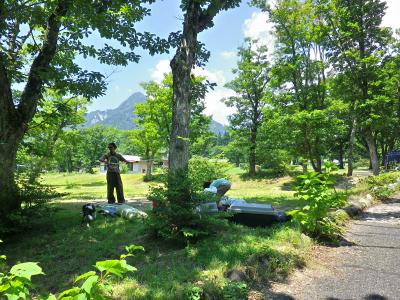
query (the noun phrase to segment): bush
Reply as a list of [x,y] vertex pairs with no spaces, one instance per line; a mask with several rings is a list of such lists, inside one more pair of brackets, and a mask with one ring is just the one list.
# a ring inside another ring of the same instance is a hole
[[212,181],[219,178],[225,178],[229,179],[227,173],[229,169],[234,168],[231,164],[223,160],[212,160],[198,156],[193,156],[189,162],[189,179],[191,187],[194,191],[203,191],[203,183],[207,181]]
[[328,213],[333,208],[341,208],[347,201],[344,195],[336,192],[334,188],[335,180],[331,172],[337,169],[337,167],[334,163],[326,162],[324,171],[320,173],[314,172],[309,172],[303,175],[298,176],[295,188],[297,192],[294,196],[304,201],[309,204],[305,206],[300,210],[295,210],[291,211],[292,221],[296,223],[307,233],[315,237],[326,237],[331,239],[335,239],[342,233],[342,229]]
[[368,176],[367,181],[368,188],[374,197],[375,199],[382,200],[388,199],[391,196],[399,189],[399,184],[398,180],[400,179],[400,172],[386,172],[388,173],[383,173],[377,176]]
[[[192,166],[189,178],[183,179],[179,176],[174,180],[179,180],[179,186],[189,189],[189,193],[188,198],[183,201],[169,201],[172,199],[177,199],[167,188],[166,176],[164,183],[150,187],[148,197],[155,207],[146,222],[147,225],[153,235],[173,242],[187,245],[216,232],[216,229],[222,220],[220,215],[216,216],[201,214],[194,208],[200,204],[211,200],[203,192],[203,182],[209,179],[210,174],[219,175],[225,175],[221,169],[217,171],[211,163],[204,159],[195,159],[196,167]],[[201,162],[205,162],[205,167],[199,166]]]
[[266,169],[270,169],[272,173],[276,176],[282,176],[287,174],[289,170],[289,163],[291,159],[291,157],[288,151],[279,149],[272,149],[274,150],[265,151],[265,152],[262,159],[266,162],[263,164],[263,168]]
[[5,217],[0,218],[0,237],[4,237],[14,233],[21,232],[33,227],[35,223],[35,220],[39,220],[44,215],[49,214],[52,210],[45,204],[54,199],[66,195],[55,191],[52,187],[44,185],[38,182],[31,183],[30,184],[26,178],[21,177],[17,179],[18,192],[18,196],[21,203],[21,209],[7,213]]

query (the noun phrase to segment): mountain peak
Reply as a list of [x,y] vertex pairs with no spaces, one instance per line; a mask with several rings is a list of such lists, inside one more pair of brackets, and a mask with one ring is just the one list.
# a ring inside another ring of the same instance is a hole
[[[119,129],[126,130],[133,129],[137,127],[134,121],[136,117],[134,114],[134,106],[138,104],[144,103],[146,100],[146,96],[140,92],[136,92],[131,95],[116,108],[102,111],[98,110],[85,114],[85,120],[84,127],[90,127],[94,125],[98,124]],[[216,134],[224,134],[226,130],[224,126],[216,121],[212,120],[210,126],[210,130]]]

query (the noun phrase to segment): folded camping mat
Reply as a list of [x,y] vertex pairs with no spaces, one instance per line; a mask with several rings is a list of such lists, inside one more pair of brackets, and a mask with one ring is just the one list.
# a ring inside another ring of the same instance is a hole
[[126,204],[98,204],[97,207],[99,213],[103,213],[107,215],[114,216],[118,216],[122,217],[126,219],[131,219],[139,217],[145,218],[148,214],[140,210]]

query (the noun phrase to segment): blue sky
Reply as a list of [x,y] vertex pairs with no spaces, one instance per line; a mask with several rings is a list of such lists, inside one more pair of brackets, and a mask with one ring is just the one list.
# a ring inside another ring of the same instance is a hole
[[[271,25],[267,23],[267,16],[256,8],[248,6],[247,1],[243,1],[240,7],[222,12],[215,18],[215,26],[199,34],[199,40],[203,42],[211,53],[209,61],[204,69],[196,68],[195,74],[200,74],[217,83],[218,87],[206,96],[206,113],[223,124],[227,124],[227,117],[233,110],[227,108],[220,100],[225,97],[232,96],[233,92],[223,87],[225,83],[233,78],[231,70],[236,66],[236,50],[243,42],[245,37],[256,38],[262,40],[268,44],[273,44],[269,32]],[[169,61],[173,56],[174,50],[169,54],[151,56],[143,51],[138,51],[142,56],[140,63],[132,63],[125,67],[113,67],[99,64],[95,61],[88,60],[79,62],[90,69],[100,71],[105,75],[111,74],[108,78],[108,88],[105,96],[93,100],[93,104],[89,107],[89,111],[110,109],[116,107],[134,92],[143,91],[139,83],[151,80],[160,81],[164,72],[168,72]],[[183,16],[179,8],[180,1],[172,0],[157,1],[151,7],[152,11],[151,16],[145,18],[137,27],[137,31],[149,31],[166,38],[170,32],[181,30],[181,24]],[[387,0],[388,6],[387,14],[384,19],[384,25],[399,28],[400,22],[397,15],[400,10],[400,0]],[[96,46],[101,45],[101,41],[93,41]]]

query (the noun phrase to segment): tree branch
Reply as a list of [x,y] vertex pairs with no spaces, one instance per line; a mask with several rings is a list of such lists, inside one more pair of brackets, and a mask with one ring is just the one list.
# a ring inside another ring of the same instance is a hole
[[31,120],[36,110],[38,101],[41,96],[41,92],[43,85],[43,73],[49,70],[50,63],[54,57],[56,50],[59,32],[61,24],[60,18],[66,15],[71,0],[60,0],[57,5],[53,13],[49,17],[47,24],[46,33],[41,50],[40,51],[34,60],[29,71],[27,83],[22,94],[20,103],[18,109],[21,125],[24,126],[24,130],[26,130],[28,122]]
[[222,0],[218,1],[210,1],[210,3],[206,9],[202,11],[199,17],[198,28],[198,33],[201,32],[209,27],[213,25],[213,19],[220,11],[236,5],[238,1],[226,0]]
[[11,85],[5,64],[5,53],[0,52],[0,117],[0,130],[3,131],[6,124],[15,118],[15,110],[12,96]]

